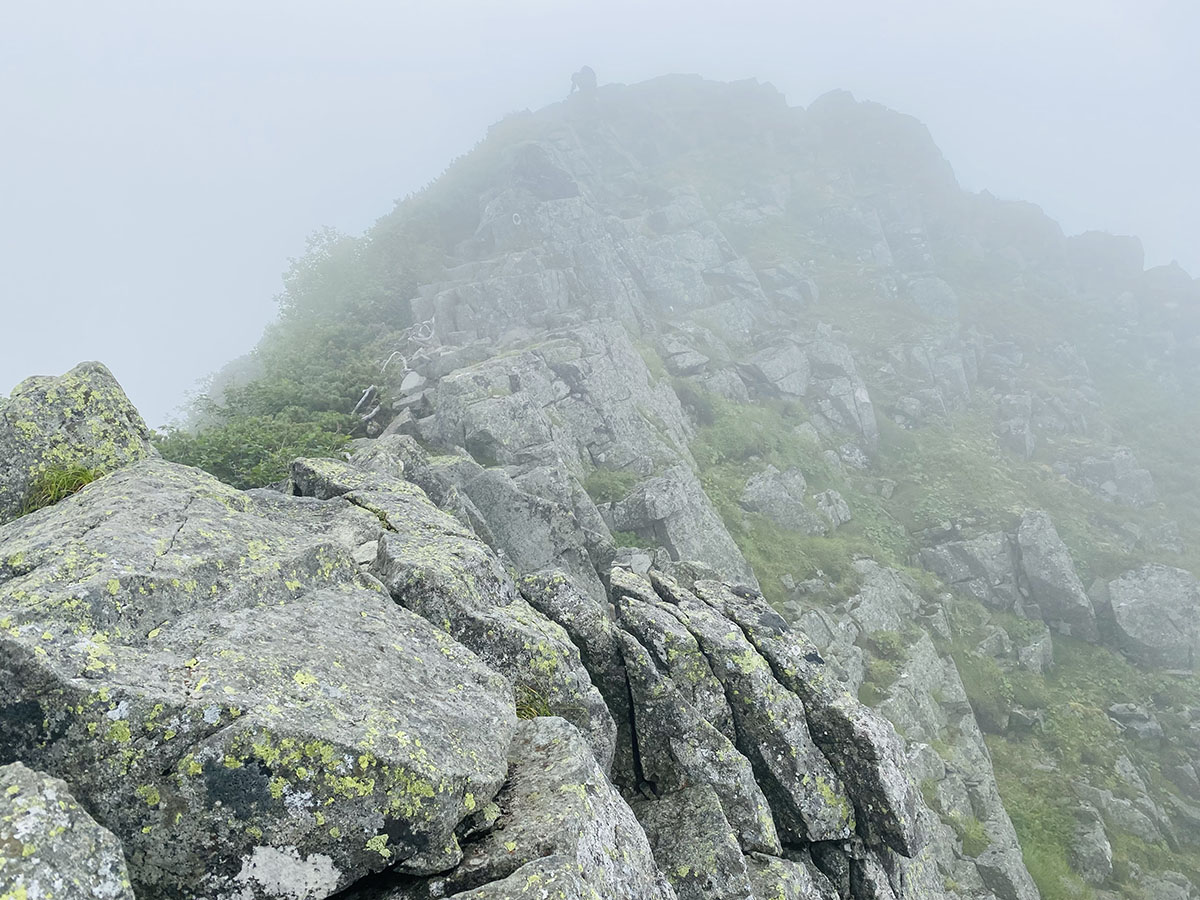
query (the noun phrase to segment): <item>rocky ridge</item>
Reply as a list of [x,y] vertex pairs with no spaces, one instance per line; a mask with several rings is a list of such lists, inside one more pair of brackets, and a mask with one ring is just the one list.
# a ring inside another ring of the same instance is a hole
[[[920,123],[838,92],[795,110],[768,86],[673,77],[630,88],[614,86],[514,120],[486,150],[487,177],[466,196],[471,216],[435,275],[392,301],[415,326],[383,335],[368,434],[348,460],[298,459],[277,491],[237,492],[161,461],[135,462],[53,507],[2,527],[0,538],[36,560],[0,570],[0,597],[8,595],[30,694],[75,691],[48,741],[45,709],[0,715],[0,740],[54,775],[79,751],[155,801],[109,811],[140,893],[172,890],[202,870],[210,896],[563,897],[1194,897],[1200,799],[1195,589],[1190,489],[1163,457],[1159,423],[1138,430],[1119,389],[1128,384],[1168,403],[1172,424],[1200,367],[1197,283],[1176,269],[1145,271],[1138,242],[1095,233],[1069,239],[1034,207],[965,193]],[[460,731],[418,752],[395,736],[434,726],[443,708],[413,709],[412,697],[475,691]],[[223,863],[158,857],[158,826],[211,830]],[[118,500],[146,504],[157,535],[125,546],[99,516]],[[260,654],[249,693],[219,655],[291,630],[297,639]],[[391,655],[436,659],[426,682],[393,690]],[[337,648],[358,645],[355,617],[371,622],[380,655],[351,661]],[[116,795],[63,775],[100,822]],[[161,703],[181,724],[160,747],[143,710]],[[250,809],[217,808],[221,768],[233,773]],[[241,726],[202,702],[213,686],[232,690]],[[246,729],[288,750],[264,755],[230,740]],[[95,742],[132,713],[131,748]],[[191,584],[227,599],[204,611],[189,606]],[[74,643],[40,646],[43,617]],[[329,635],[275,624],[318,619]],[[188,493],[212,522],[192,527]],[[162,567],[151,557],[173,527]]]
[[523,878],[561,882],[576,896],[708,896],[711,860],[754,897],[829,885],[828,868],[861,895],[875,879],[903,893],[924,844],[920,801],[895,731],[830,680],[817,656],[752,589],[672,569],[617,559],[605,572],[606,600],[560,570],[520,576],[464,524],[403,475],[437,467],[410,437],[397,436],[370,442],[347,460],[297,459],[285,491],[235,491],[200,471],[157,459],[134,461],[54,504],[0,527],[0,674],[8,687],[0,713],[0,756],[68,780],[72,793],[120,840],[137,896],[319,898],[342,890],[387,897],[510,896]]

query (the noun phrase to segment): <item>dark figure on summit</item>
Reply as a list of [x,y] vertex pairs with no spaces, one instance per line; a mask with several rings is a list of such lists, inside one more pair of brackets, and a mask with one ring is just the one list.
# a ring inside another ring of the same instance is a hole
[[570,94],[574,94],[577,89],[583,94],[588,94],[596,90],[597,86],[597,78],[593,69],[589,66],[584,65],[578,72],[572,74]]

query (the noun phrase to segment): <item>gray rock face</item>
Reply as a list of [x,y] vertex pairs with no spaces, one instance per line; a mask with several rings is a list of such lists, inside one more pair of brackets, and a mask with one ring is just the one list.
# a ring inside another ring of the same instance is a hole
[[1091,641],[1099,639],[1092,604],[1085,591],[1068,552],[1047,514],[1042,511],[1030,511],[1023,516],[1016,534],[1021,568],[1027,582],[1031,599],[1040,610],[1043,620],[1056,631]]
[[1018,564],[1015,549],[1007,535],[998,532],[983,535],[971,540],[953,541],[920,550],[920,559],[923,566],[936,574],[946,582],[964,591],[990,607],[1006,611],[1023,609],[1023,598],[1019,588]]
[[1028,618],[1041,619],[1055,631],[1095,642],[1099,637],[1093,601],[1085,591],[1069,554],[1050,518],[1044,511],[1032,510],[1025,513],[1014,533],[992,532],[967,540],[955,540],[922,549],[919,554],[921,564],[948,583],[995,609],[1015,612]]
[[687,450],[690,428],[676,396],[666,381],[656,383],[623,328],[615,325],[596,325],[580,328],[524,350],[460,369],[437,381],[434,415],[422,427],[423,436],[437,444],[464,447],[480,462],[510,466],[563,464],[571,474],[582,479],[596,464],[619,469],[646,459],[668,464],[693,464]]
[[0,767],[0,895],[6,899],[52,897],[56,900],[90,900],[95,897],[110,900],[134,900],[121,845],[112,833],[98,825],[73,798],[65,782],[30,770],[19,763]]
[[701,559],[744,584],[758,586],[752,570],[729,535],[695,475],[684,466],[674,466],[662,474],[647,480],[638,486],[630,496],[613,506],[610,517],[613,530],[631,531],[650,536],[666,547],[673,559]]
[[891,725],[852,698],[831,678],[817,650],[804,636],[790,631],[784,620],[759,597],[733,592],[709,581],[696,584],[698,595],[736,625],[782,686],[796,694],[803,702],[813,738],[833,766],[852,799],[859,832],[882,841],[902,856],[915,857],[926,840],[918,819],[920,797],[909,775],[902,744]]
[[747,872],[746,860],[722,812],[722,808],[711,787],[699,785],[651,801],[635,803],[633,808],[649,839],[659,868],[666,874],[679,900],[757,900]]
[[145,459],[54,506],[0,528],[0,680],[10,687],[0,708],[0,760],[20,759],[68,780],[76,796],[122,840],[140,897],[322,897],[387,864],[418,872],[445,866],[459,857],[453,830],[475,805],[493,796],[505,777],[505,749],[516,723],[510,685],[441,631],[391,601],[377,581],[361,573],[349,550],[381,532],[379,519],[344,500],[320,502],[263,491],[245,495],[187,467]]
[[764,470],[748,479],[740,500],[742,506],[746,509],[763,515],[778,526],[812,534],[822,533],[829,525],[806,505],[807,484],[802,473],[796,468],[781,472],[773,466],[769,466]]
[[[507,879],[539,859],[556,859],[555,869],[570,874],[598,897],[626,897],[632,900],[674,900],[674,895],[657,867],[647,839],[632,812],[602,772],[576,729],[559,718],[536,718],[520,723],[509,751],[510,763],[507,781],[495,799],[497,815],[489,829],[469,842],[462,862],[449,873],[409,884],[390,896],[407,897],[474,896],[465,892]],[[510,894],[496,893],[479,895],[506,897]]]
[[833,338],[828,326],[822,326],[814,337],[802,342],[788,339],[761,351],[749,359],[742,369],[743,375],[767,395],[810,399],[825,426],[857,433],[870,449],[878,443],[878,425],[870,395],[848,347]]
[[136,460],[157,455],[149,440],[149,430],[108,369],[98,362],[86,362],[59,377],[32,377],[18,385],[7,400],[0,398],[0,524],[19,515],[37,478],[48,471],[75,466],[107,473]]
[[672,681],[658,671],[648,652],[630,634],[622,633],[621,639],[631,698],[636,710],[634,735],[643,776],[658,790],[668,792],[681,790],[692,784],[708,784],[713,787],[728,823],[744,851],[781,852],[780,841],[768,802],[757,782],[749,760],[739,752],[728,738],[700,716],[682,696]]
[[1040,900],[1040,894],[1030,878],[1018,880],[1013,877],[1015,872],[1025,872],[1019,849],[993,847],[976,859],[976,866],[985,885],[999,900]]
[[738,750],[750,760],[785,841],[835,840],[849,836],[853,827],[853,810],[840,778],[814,741],[808,727],[808,714],[799,696],[776,680],[771,667],[739,629],[731,628],[725,613],[662,576],[656,579],[660,591],[673,601],[662,605],[690,630],[724,688],[736,731]]
[[1119,647],[1132,658],[1145,665],[1181,669],[1193,668],[1200,657],[1200,582],[1191,574],[1181,569],[1159,565],[1149,565],[1131,571],[1107,583],[1097,582],[1092,589],[1092,596],[1097,608],[1113,625]]
[[1085,486],[1104,499],[1127,506],[1142,507],[1153,503],[1158,499],[1155,484],[1149,471],[1141,467],[1131,450],[1122,447],[1114,450],[1111,456],[1104,458],[1090,457],[1082,461],[1078,471],[1078,479]]
[[1105,830],[1103,821],[1099,813],[1094,807],[1084,804],[1076,813],[1076,825],[1071,847],[1071,861],[1074,868],[1087,883],[1097,886],[1102,885],[1111,876],[1113,869],[1112,849]]
[[807,854],[796,854],[806,858],[804,863],[755,853],[746,856],[746,867],[756,900],[839,900],[839,895],[832,884],[807,858]]
[[293,462],[291,479],[297,490],[324,500],[339,497],[378,515],[387,528],[379,539],[372,571],[398,603],[438,626],[515,684],[519,701],[534,701],[575,722],[592,739],[597,757],[607,769],[612,759],[616,728],[602,697],[592,683],[567,632],[529,606],[496,556],[452,517],[436,508],[415,485],[335,460],[307,459]]
[[935,276],[915,277],[908,281],[905,287],[909,302],[928,315],[940,319],[955,319],[958,315],[958,297],[954,290],[941,278]]

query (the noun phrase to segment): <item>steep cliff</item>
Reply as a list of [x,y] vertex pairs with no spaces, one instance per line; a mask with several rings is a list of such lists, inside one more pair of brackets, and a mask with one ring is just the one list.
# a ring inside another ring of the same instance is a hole
[[[80,803],[122,842],[137,896],[356,897],[936,898],[1195,897],[1200,880],[1200,622],[1197,409],[1185,399],[1200,381],[1200,285],[1175,267],[1145,271],[1137,240],[1092,233],[1068,238],[1035,207],[962,191],[922,125],[841,92],[793,109],[769,86],[669,77],[633,87],[608,86],[502,122],[478,149],[360,238],[328,243],[293,272],[281,326],[263,340],[256,380],[235,386],[208,434],[167,436],[156,459],[132,411],[58,405],[53,381],[22,386],[0,411],[0,444],[19,465],[0,470],[4,518],[26,510],[34,477],[118,445],[79,493],[0,526],[0,764],[17,761],[66,781]],[[237,490],[176,461],[200,462],[243,486],[263,471],[231,457],[269,425],[297,457],[268,489]],[[331,428],[362,435],[332,460],[311,454],[339,443]],[[109,384],[95,366],[63,378]]]

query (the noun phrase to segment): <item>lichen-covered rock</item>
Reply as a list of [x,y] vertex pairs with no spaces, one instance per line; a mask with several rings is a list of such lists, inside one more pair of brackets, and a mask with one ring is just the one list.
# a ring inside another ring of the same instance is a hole
[[50,898],[57,900],[134,900],[121,845],[111,832],[97,824],[72,796],[66,782],[30,770],[19,762],[0,767],[0,897],[27,900]]
[[698,595],[736,624],[782,685],[802,699],[810,724],[812,737],[836,771],[853,801],[859,831],[881,840],[902,856],[915,857],[927,838],[919,820],[920,796],[911,779],[901,740],[891,725],[850,696],[829,672],[815,646],[801,634],[790,629],[785,620],[760,597],[745,591],[735,592],[715,582],[698,582],[695,586]]
[[371,569],[396,601],[440,628],[513,682],[520,702],[541,706],[572,721],[587,735],[605,768],[612,762],[616,727],[600,693],[595,689],[575,647],[564,630],[529,605],[496,555],[455,519],[435,507],[417,486],[333,459],[295,460],[290,476],[298,491],[321,498],[339,497],[376,514],[385,525]]
[[609,577],[621,626],[636,638],[653,656],[657,668],[667,676],[700,716],[732,740],[737,738],[723,683],[714,675],[711,665],[694,636],[671,611],[663,608],[648,581],[615,566]]
[[[510,877],[535,860],[553,858],[571,862],[581,882],[601,897],[619,897],[631,900],[674,900],[674,895],[655,864],[647,839],[630,809],[604,775],[576,729],[561,718],[535,718],[521,723],[510,747],[508,779],[495,798],[499,814],[490,828],[468,842],[462,863],[445,874],[426,879],[399,879],[395,895],[384,892],[381,896],[410,898],[455,896]],[[478,896],[507,896],[497,893]]]
[[649,784],[636,786],[652,791],[672,792],[696,784],[709,784],[715,792],[727,821],[744,851],[781,852],[781,844],[768,802],[756,780],[749,760],[738,751],[730,740],[700,716],[680,694],[673,682],[658,671],[648,651],[628,633],[621,633],[620,638],[629,681],[629,691],[634,711],[634,737],[636,741],[638,767]]
[[755,900],[743,855],[711,787],[698,784],[653,800],[633,804],[633,809],[647,835],[657,863],[669,880],[679,900]]
[[611,619],[608,600],[597,601],[563,572],[548,572],[523,576],[519,583],[520,592],[534,608],[564,629],[578,649],[583,664],[603,698],[614,720],[616,729],[616,743],[610,770],[613,780],[622,787],[637,787],[631,783],[635,767],[633,759],[632,715],[629,692],[619,641],[619,630]]
[[31,377],[20,383],[6,401],[0,397],[0,524],[21,514],[30,490],[40,475],[58,469],[79,467],[105,474],[131,462],[157,454],[150,443],[149,430],[107,367],[97,362],[85,362],[60,377]]
[[510,684],[425,620],[396,606],[376,580],[362,574],[349,550],[381,531],[379,520],[344,500],[322,502],[269,492],[241,493],[192,468],[144,459],[50,508],[0,527],[0,681],[8,687],[0,706],[0,762],[18,758],[69,781],[74,795],[123,841],[138,896],[318,898],[390,864],[421,872],[446,866],[459,857],[453,830],[465,816],[495,793],[504,777],[506,747],[516,723]]
[[1170,668],[1193,668],[1200,659],[1200,581],[1183,569],[1154,564],[1132,570],[1109,582],[1096,582],[1091,591],[1097,609],[1113,625],[1118,645],[1126,654],[1142,664]]
[[[808,862],[780,858],[759,853],[747,854],[745,861],[748,876],[754,891],[755,900],[840,900],[840,896],[827,877]],[[790,851],[791,855],[807,859],[807,852]]]
[[854,826],[854,811],[841,780],[811,736],[805,707],[797,693],[777,681],[769,664],[736,625],[714,607],[660,573],[653,579],[660,594],[671,599],[660,606],[674,615],[692,633],[724,690],[733,718],[739,751],[750,759],[784,840],[834,840],[850,836]]

